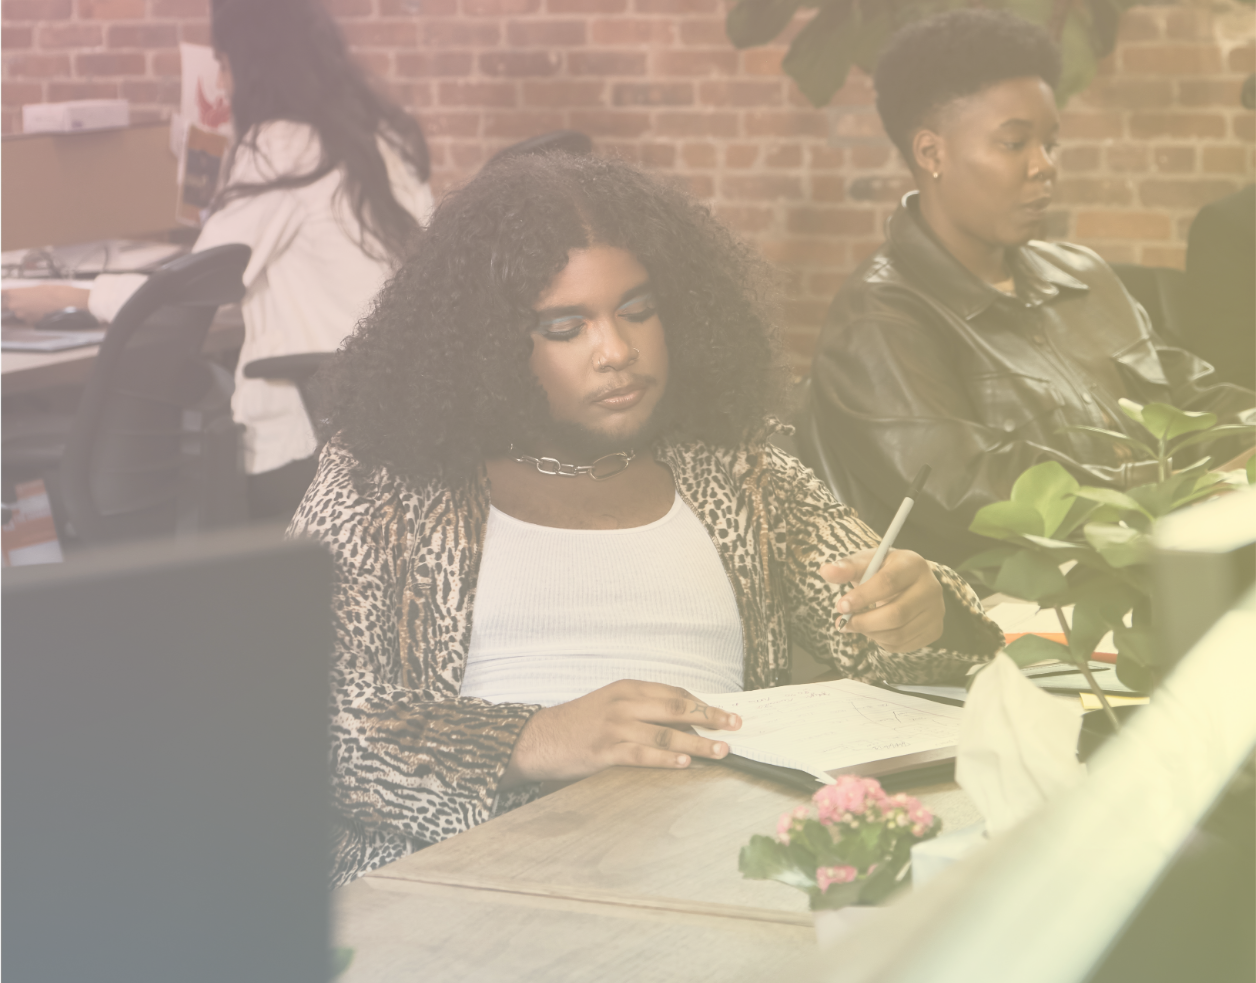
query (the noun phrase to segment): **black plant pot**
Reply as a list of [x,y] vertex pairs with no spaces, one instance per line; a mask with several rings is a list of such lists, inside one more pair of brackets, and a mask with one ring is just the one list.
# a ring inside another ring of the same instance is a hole
[[[1080,762],[1086,762],[1113,733],[1112,723],[1102,708],[1084,713],[1082,717],[1082,726],[1079,734],[1077,754]],[[1126,705],[1112,708],[1121,724],[1125,725],[1130,718],[1143,705]]]

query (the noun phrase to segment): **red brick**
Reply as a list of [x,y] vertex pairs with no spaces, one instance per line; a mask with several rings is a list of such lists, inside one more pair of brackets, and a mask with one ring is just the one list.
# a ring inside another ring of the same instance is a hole
[[737,206],[721,205],[716,211],[716,217],[723,223],[736,231],[744,233],[754,233],[764,230],[773,223],[775,216],[775,211],[771,208],[747,206]]
[[1110,170],[1121,172],[1140,172],[1148,169],[1148,149],[1145,145],[1129,144],[1109,146],[1106,150],[1106,157],[1107,165]]
[[694,101],[693,84],[685,82],[675,83],[619,83],[614,85],[612,91],[612,103],[617,106],[641,105],[646,106],[665,106],[692,105]]
[[1256,70],[1256,45],[1248,44],[1231,49],[1226,64],[1231,72],[1248,73]]
[[733,168],[743,169],[753,166],[757,161],[760,148],[757,144],[732,144],[725,147],[725,166]]
[[897,203],[905,193],[914,187],[914,181],[908,176],[876,175],[860,177],[849,183],[847,190],[848,197],[857,201],[877,201],[889,203]]
[[844,201],[846,197],[845,186],[845,177],[833,175],[811,175],[811,198],[816,201],[833,202]]
[[592,21],[589,26],[589,34],[593,44],[614,46],[643,44],[666,45],[674,43],[675,35],[673,22],[669,20],[636,18],[606,18]]
[[179,40],[183,42],[211,46],[212,41],[209,23],[184,23],[179,25]]
[[171,105],[179,105],[181,97],[181,83],[175,79],[168,80],[140,81],[131,80],[125,81],[120,85],[120,95],[134,104],[141,103]]
[[773,106],[782,104],[782,84],[778,81],[712,81],[701,83],[699,87],[699,98],[701,103],[707,105],[747,107]]
[[646,71],[646,57],[644,53],[625,51],[574,51],[568,54],[568,72],[573,75],[644,75]]
[[166,48],[175,46],[178,42],[178,31],[176,25],[170,24],[114,24],[109,27],[107,34],[107,47],[112,48]]
[[764,164],[769,167],[782,168],[796,168],[802,165],[802,149],[800,144],[785,144],[767,148],[764,157]]
[[714,13],[720,10],[720,0],[635,0],[634,10],[639,13],[653,13],[673,15]]
[[1251,113],[1233,116],[1232,121],[1233,133],[1235,138],[1249,143],[1256,140],[1256,120]]
[[480,117],[478,113],[462,112],[445,112],[441,113],[425,113],[421,122],[426,136],[474,137],[479,133]]
[[660,136],[687,137],[710,137],[735,138],[738,134],[738,118],[736,114],[728,112],[689,112],[670,110],[661,110],[655,115],[655,133]]
[[1131,45],[1123,50],[1121,60],[1123,70],[1127,72],[1171,76],[1198,74],[1213,74],[1222,70],[1221,52],[1213,45],[1172,44],[1168,45]]
[[1099,242],[1083,243],[1092,247],[1108,264],[1116,264],[1120,263],[1129,264],[1138,262],[1137,251],[1133,245]]
[[440,83],[438,87],[438,98],[441,105],[446,106],[468,105],[473,106],[506,107],[517,105],[517,87],[512,83],[451,81]]
[[[0,95],[5,106],[20,106],[29,103],[42,101],[43,89],[42,83],[6,81],[0,88]],[[10,29],[6,28],[6,32]]]
[[1169,10],[1165,19],[1165,36],[1172,39],[1202,40],[1211,41],[1213,37],[1212,19],[1208,10],[1200,8],[1181,7],[1181,8]]
[[788,354],[804,361],[807,367],[813,358],[818,344],[818,331],[814,328],[808,328],[799,330],[791,328],[785,332],[785,344]]
[[151,74],[161,76],[181,76],[181,60],[180,53],[176,50],[154,52],[151,57]]
[[750,137],[767,136],[787,137],[810,136],[821,137],[827,135],[828,125],[827,119],[819,111],[809,112],[783,110],[775,112],[747,112],[745,116],[746,135]]
[[780,175],[728,175],[723,178],[721,185],[723,196],[730,199],[756,200],[798,199],[802,197],[802,187],[799,178]]
[[459,51],[449,52],[398,52],[395,57],[397,75],[408,77],[452,77],[470,75],[473,68],[473,58],[471,52]]
[[852,147],[850,151],[852,163],[857,169],[878,169],[884,167],[893,160],[897,160],[895,148],[885,140],[883,145],[860,145]]
[[1156,170],[1166,173],[1189,173],[1195,169],[1195,151],[1193,147],[1160,147],[1155,149],[1153,156]]
[[433,102],[431,85],[424,82],[409,82],[387,81],[382,83],[385,87],[390,97],[396,102],[409,109],[430,107]]
[[846,165],[846,151],[842,148],[836,148],[824,146],[812,146],[809,150],[809,165],[813,170],[840,169]]
[[1147,206],[1175,209],[1190,209],[1194,210],[1237,189],[1233,181],[1197,178],[1192,180],[1170,181],[1148,180],[1142,182],[1139,189],[1142,203]]
[[717,164],[717,146],[712,143],[686,143],[681,145],[681,159],[688,167],[707,168],[715,168]]
[[5,64],[5,75],[10,78],[44,78],[63,77],[70,74],[70,60],[68,55],[34,54],[20,54],[9,56]]
[[1184,79],[1178,83],[1178,101],[1182,106],[1197,107],[1205,107],[1214,106],[1227,109],[1240,106],[1241,79],[1222,79],[1196,80]]
[[72,0],[3,0],[3,18],[5,22],[20,21],[62,20],[72,16]]
[[547,76],[555,74],[561,66],[561,54],[546,52],[492,51],[479,54],[479,66],[482,74],[490,76]]
[[598,14],[611,14],[624,12],[627,7],[627,0],[546,0],[546,10],[550,13],[575,13]]
[[1193,113],[1189,114],[1133,114],[1130,119],[1130,135],[1136,139],[1150,139],[1163,136],[1181,138],[1218,138],[1226,135],[1225,117],[1213,114]]
[[5,50],[17,50],[31,48],[33,41],[33,29],[28,27],[15,27],[11,26],[4,28],[0,35],[0,46]]
[[813,273],[807,276],[806,283],[808,292],[816,296],[832,298],[837,292],[846,278],[844,274],[832,272],[824,272],[822,273]]
[[[870,239],[866,240],[853,241],[848,244],[851,265],[858,265],[881,248],[884,243],[878,239]],[[885,217],[880,217],[876,223],[878,228],[883,228],[885,223]]]
[[485,161],[485,148],[477,143],[451,143],[449,150],[451,159],[456,166],[469,169],[478,167]]
[[1161,30],[1159,20],[1153,12],[1146,10],[1135,10],[1126,12],[1121,18],[1118,37],[1120,42],[1158,40],[1161,36]]
[[146,17],[145,0],[78,0],[78,14],[81,19],[140,20]]
[[593,136],[639,137],[650,128],[650,117],[646,112],[572,110],[570,114],[572,128],[581,130]]
[[1100,165],[1100,148],[1092,146],[1068,147],[1061,151],[1059,157],[1059,163],[1061,170],[1067,173],[1074,173],[1084,171],[1092,171],[1098,169]]
[[553,130],[563,128],[563,115],[556,112],[522,112],[516,111],[508,113],[494,113],[486,114],[484,122],[484,133],[486,137],[496,137],[509,138],[512,142],[526,139]]
[[1061,114],[1061,123],[1060,136],[1062,140],[1089,139],[1098,140],[1120,139],[1124,134],[1123,115],[1115,112],[1091,112],[1065,111]]
[[1153,240],[1170,239],[1172,234],[1172,226],[1169,218],[1161,213],[1104,210],[1100,211],[1079,211],[1076,216],[1075,233],[1079,238]]
[[746,74],[755,75],[768,75],[775,76],[782,75],[781,61],[787,49],[783,48],[756,48],[743,52],[743,63]]
[[1088,178],[1066,178],[1058,182],[1055,196],[1057,203],[1065,205],[1099,204],[1106,205],[1129,205],[1133,198],[1132,190],[1128,181],[1121,179],[1112,180]]
[[[98,24],[71,23],[39,25],[37,36],[38,46],[43,49],[99,47],[103,42],[103,30]],[[6,28],[4,33],[8,35],[14,29]]]
[[706,175],[688,174],[673,174],[672,181],[693,197],[708,200],[714,197],[714,183],[712,178]]
[[[151,0],[151,18],[156,19],[188,19],[203,18],[208,19],[210,15],[210,5],[208,0]],[[333,11],[338,16],[343,16],[339,12]]]
[[48,101],[54,102],[84,99],[117,98],[119,94],[119,88],[117,82],[82,82],[50,82],[48,89]]
[[1239,147],[1204,147],[1202,153],[1202,168],[1205,173],[1243,173],[1247,170],[1246,160],[1247,154],[1245,148]]
[[0,134],[8,135],[19,132],[21,118],[19,110],[13,109],[4,109],[0,116]]
[[340,25],[349,44],[355,47],[412,47],[418,43],[418,30],[416,22],[403,20],[371,20],[360,22],[349,21]]
[[737,69],[737,52],[730,50],[707,50],[661,51],[654,54],[654,74],[661,76],[702,76],[735,74]]
[[729,43],[725,29],[725,23],[724,18],[719,17],[686,19],[680,22],[680,37],[682,44],[694,46],[718,46]]
[[799,337],[801,333],[797,327],[803,325],[812,326],[814,331],[821,325],[827,312],[829,305],[827,301],[808,299],[794,299],[786,301],[783,306],[786,318],[791,324],[791,336]]
[[494,17],[507,16],[528,15],[536,13],[540,8],[541,0],[462,0],[462,11],[464,15]]
[[652,167],[664,167],[669,168],[674,165],[676,154],[675,145],[663,143],[646,143],[640,149],[640,160],[644,165]]
[[637,143],[627,142],[609,141],[602,139],[596,145],[596,153],[602,156],[615,158],[639,164],[641,160],[641,149]]
[[1185,270],[1186,248],[1178,246],[1146,246],[1141,249],[1140,263],[1145,266],[1166,267]]
[[1153,109],[1166,107],[1172,103],[1172,81],[1168,78],[1135,78],[1119,77],[1096,78],[1085,92],[1085,100],[1094,106],[1130,109]]
[[519,21],[507,23],[507,42],[512,47],[530,47],[534,46],[557,47],[580,46],[586,43],[586,25],[580,21]]
[[[458,0],[376,0],[381,16],[432,17],[452,17],[459,13]],[[356,5],[364,0],[341,0]]]
[[873,212],[864,209],[822,208],[811,207],[802,209],[790,210],[786,225],[788,232],[807,235],[867,235],[873,231]]
[[471,22],[463,20],[434,20],[419,23],[419,47],[445,48],[450,47],[491,47],[498,43],[500,36],[500,29],[495,23]]
[[392,54],[389,50],[367,49],[357,48],[359,49],[350,49],[350,54],[354,61],[358,63],[368,75],[387,77],[392,73]]
[[593,106],[604,105],[606,83],[599,81],[556,80],[543,82],[528,82],[523,84],[523,101],[525,105],[562,107],[571,106]]

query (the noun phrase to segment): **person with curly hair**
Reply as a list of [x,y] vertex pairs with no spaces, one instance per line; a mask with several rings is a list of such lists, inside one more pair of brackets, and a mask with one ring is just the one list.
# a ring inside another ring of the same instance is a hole
[[1234,416],[1256,403],[1252,392],[1219,383],[1211,367],[1187,352],[1165,345],[1112,269],[1088,247],[1040,240],[1055,190],[1059,120],[1054,92],[1061,70],[1059,50],[1045,30],[1009,12],[961,8],[908,24],[890,40],[874,71],[878,113],[918,184],[888,221],[886,244],[845,280],[828,313],[811,373],[817,428],[845,500],[875,528],[885,528],[918,468],[928,463],[934,470],[897,542],[951,565],[986,547],[967,528],[980,506],[1009,497],[1015,479],[1035,462],[1056,460],[1087,484],[1119,488],[1155,479],[1156,465],[1067,426],[1085,425],[1146,437],[1118,406],[1121,397]]
[[[330,440],[291,531],[325,541],[336,556],[333,746],[335,800],[340,820],[333,882],[337,884],[536,796],[541,781],[578,779],[613,764],[685,769],[695,757],[722,758],[729,746],[688,732],[686,724],[735,731],[739,719],[692,696],[788,683],[791,638],[849,678],[954,681],[994,653],[1002,638],[961,578],[907,551],[893,551],[879,573],[857,588],[877,538],[804,467],[769,442],[782,375],[771,315],[771,281],[761,260],[684,194],[621,162],[553,153],[497,163],[441,203],[412,256],[332,362],[324,406]],[[844,631],[836,623],[842,612],[856,613]]]

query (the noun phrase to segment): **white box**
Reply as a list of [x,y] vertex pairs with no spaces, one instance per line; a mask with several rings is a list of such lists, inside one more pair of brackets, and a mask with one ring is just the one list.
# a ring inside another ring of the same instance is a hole
[[32,103],[23,106],[23,129],[25,133],[52,132],[73,132],[128,127],[130,122],[128,101],[119,99],[99,99],[51,103]]

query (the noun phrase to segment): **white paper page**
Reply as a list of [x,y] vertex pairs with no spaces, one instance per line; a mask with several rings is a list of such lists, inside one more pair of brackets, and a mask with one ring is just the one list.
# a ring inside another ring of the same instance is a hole
[[699,698],[711,705],[742,716],[740,731],[715,731],[694,727],[702,736],[728,743],[732,752],[756,761],[807,771],[827,782],[834,781],[825,772],[889,758],[956,746],[962,708],[935,703],[850,680],[839,680],[728,694],[700,694]]
[[[1056,612],[1052,608],[1040,609],[1037,604],[1024,602],[1003,602],[989,609],[986,614],[1007,634],[1032,633],[1063,634]],[[1097,645],[1094,651],[1115,656],[1116,650],[1112,633],[1108,632]],[[1071,620],[1072,604],[1063,608],[1066,618]]]

